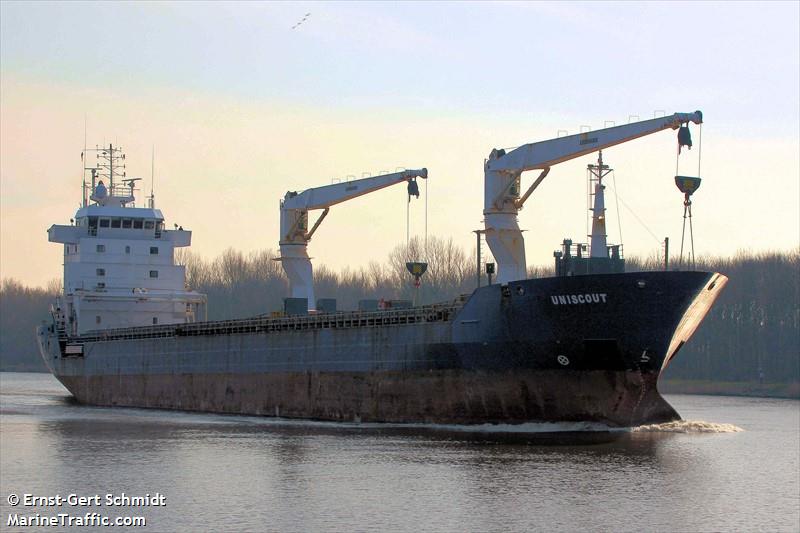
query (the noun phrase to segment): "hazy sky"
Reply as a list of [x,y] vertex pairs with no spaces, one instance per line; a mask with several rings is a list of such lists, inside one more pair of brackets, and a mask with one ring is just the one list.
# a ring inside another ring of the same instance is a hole
[[[0,275],[39,285],[61,276],[62,247],[47,241],[46,229],[53,223],[68,223],[80,201],[81,161],[86,118],[89,145],[118,142],[128,154],[128,175],[149,178],[151,146],[156,148],[156,200],[168,221],[194,230],[193,250],[210,259],[228,247],[246,252],[278,246],[278,201],[286,192],[331,183],[331,179],[402,168],[429,168],[428,231],[470,248],[482,220],[483,162],[493,147],[509,147],[557,136],[558,129],[576,133],[583,124],[600,129],[608,119],[625,124],[631,114],[650,119],[655,111],[704,111],[700,190],[694,200],[696,253],[733,255],[738,250],[790,249],[800,244],[800,11],[798,2],[532,3],[513,2],[193,3],[1,2],[0,15]],[[622,235],[627,256],[656,254],[664,235],[679,244],[683,205],[675,184],[675,133],[670,130],[608,150],[604,158],[616,171],[616,189],[622,202]],[[315,263],[339,269],[379,261],[406,238],[406,190],[398,186],[334,207],[308,247]],[[555,167],[521,212],[529,264],[548,264],[563,237],[586,240],[586,157]],[[694,128],[695,149],[681,160],[681,174],[697,173],[699,130]],[[412,235],[424,232],[423,199],[411,205]],[[615,210],[609,213],[610,240],[619,241]],[[290,28],[308,12],[312,14],[296,30]],[[606,204],[614,208],[613,181]],[[524,175],[525,188],[536,177]]]

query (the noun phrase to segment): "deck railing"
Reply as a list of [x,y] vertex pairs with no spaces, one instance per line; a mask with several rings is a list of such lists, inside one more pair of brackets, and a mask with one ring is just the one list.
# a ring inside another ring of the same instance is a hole
[[317,329],[332,329],[378,327],[437,322],[451,321],[459,309],[463,306],[463,302],[449,304],[437,304],[406,309],[371,311],[346,311],[282,317],[262,316],[250,318],[194,323],[136,327],[91,331],[79,336],[68,338],[70,343],[84,343],[117,340],[188,336],[218,335],[244,333],[268,333],[286,331]]

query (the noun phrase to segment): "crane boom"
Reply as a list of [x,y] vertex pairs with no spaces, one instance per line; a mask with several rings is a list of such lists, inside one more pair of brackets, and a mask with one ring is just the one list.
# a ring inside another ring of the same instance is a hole
[[[527,278],[524,241],[517,219],[517,214],[531,194],[549,172],[551,166],[619,144],[667,129],[676,129],[690,122],[700,125],[703,121],[702,111],[692,113],[677,113],[672,115],[523,145],[507,153],[503,150],[494,149],[484,164],[484,210],[486,239],[498,265],[497,280],[502,283]],[[542,169],[542,174],[521,197],[521,174],[527,170]]]
[[406,170],[394,173],[370,177],[308,189],[297,193],[288,191],[283,202],[283,209],[302,209],[311,210],[328,208],[332,206],[346,201],[384,188],[398,183],[419,177],[427,179],[427,168],[416,170]]
[[[293,298],[306,298],[308,302],[308,309],[315,309],[313,285],[313,269],[307,250],[308,243],[319,226],[329,212],[330,207],[358,197],[403,182],[409,182],[409,194],[420,195],[415,182],[416,178],[427,179],[428,173],[426,168],[414,170],[408,170],[313,188],[299,192],[291,191],[287,192],[280,205],[280,260],[289,280],[290,293]],[[308,211],[319,209],[324,210],[311,229],[308,231]]]
[[526,144],[488,162],[487,169],[494,171],[503,171],[520,172],[537,169],[542,169],[619,144],[670,128],[675,129],[688,122],[698,124],[702,123],[702,113],[697,111],[693,113],[676,113],[672,115],[558,138]]

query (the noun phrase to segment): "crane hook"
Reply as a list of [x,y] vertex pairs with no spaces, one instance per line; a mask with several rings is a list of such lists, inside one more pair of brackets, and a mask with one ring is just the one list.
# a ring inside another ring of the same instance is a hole
[[408,199],[409,203],[412,195],[419,199],[420,194],[418,185],[415,179],[409,179],[407,188],[408,194]]
[[689,130],[688,122],[683,125],[679,127],[678,134],[678,152],[680,155],[682,146],[687,146],[690,150],[692,146],[692,142],[690,130]]

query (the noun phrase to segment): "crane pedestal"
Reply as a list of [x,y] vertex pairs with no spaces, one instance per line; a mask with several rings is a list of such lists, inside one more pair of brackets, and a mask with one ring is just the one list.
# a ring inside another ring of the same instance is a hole
[[308,303],[307,310],[315,310],[315,303],[313,281],[313,270],[311,261],[307,253],[307,245],[303,244],[281,244],[280,249],[281,257],[277,260],[281,261],[282,266],[289,280],[290,294],[291,298],[305,298]]
[[498,265],[497,283],[507,283],[511,281],[527,279],[527,274],[524,238],[518,224],[516,214],[502,213],[485,214],[485,237],[491,251]]

